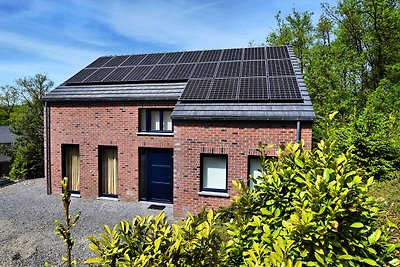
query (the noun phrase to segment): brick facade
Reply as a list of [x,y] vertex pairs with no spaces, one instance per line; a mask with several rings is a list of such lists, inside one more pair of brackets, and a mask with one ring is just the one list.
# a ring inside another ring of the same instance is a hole
[[[116,146],[118,150],[118,190],[120,199],[135,202],[139,200],[139,148],[174,148],[174,192],[173,196],[174,216],[182,217],[186,211],[197,212],[204,206],[215,207],[229,204],[230,198],[205,196],[199,195],[200,187],[200,157],[201,153],[214,154],[228,154],[228,193],[231,197],[236,194],[232,186],[233,180],[246,178],[248,169],[248,155],[257,155],[258,142],[278,145],[282,143],[294,142],[296,138],[296,122],[190,122],[174,122],[174,136],[139,135],[139,108],[174,108],[173,103],[160,105],[156,103],[143,105],[127,104],[95,104],[91,103],[68,105],[52,103],[49,107],[50,131],[50,172],[51,182],[51,193],[60,194],[60,182],[62,175],[62,144],[79,144],[80,158],[80,193],[83,198],[95,198],[99,195],[98,146]],[[311,147],[311,123],[302,123],[301,138],[305,140],[307,146]],[[271,151],[271,156],[276,152]]]
[[[296,141],[296,122],[253,122],[249,123],[229,122],[209,122],[197,123],[175,122],[174,169],[174,216],[182,217],[188,211],[195,213],[199,212],[203,206],[214,208],[230,204],[230,197],[219,197],[199,195],[200,187],[200,154],[224,154],[228,156],[228,193],[231,197],[236,195],[232,180],[247,179],[248,175],[248,158],[252,155],[259,155],[257,149],[260,142],[267,144],[275,144],[275,150],[268,151],[270,156],[275,155],[276,151],[280,144],[283,144]],[[311,147],[311,123],[302,124],[302,130],[301,135],[306,141],[306,146]]]
[[139,161],[138,163],[139,147],[160,148],[173,148],[173,136],[145,136],[137,135],[139,128],[139,108],[173,108],[173,106],[165,105],[104,105],[98,104],[73,105],[51,104],[50,109],[50,151],[51,186],[53,195],[61,193],[60,182],[62,175],[62,153],[61,148],[62,144],[79,144],[80,158],[80,193],[83,198],[95,198],[99,195],[98,182],[99,178],[98,163],[98,146],[116,146],[118,150],[118,177],[119,185],[118,190],[120,199],[128,201],[138,201]]

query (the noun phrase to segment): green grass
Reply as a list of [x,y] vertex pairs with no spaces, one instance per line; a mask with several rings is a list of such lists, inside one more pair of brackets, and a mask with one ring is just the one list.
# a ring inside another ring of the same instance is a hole
[[[378,182],[372,188],[371,192],[376,198],[382,209],[386,211],[389,218],[393,223],[400,227],[400,177],[390,180]],[[394,234],[394,237],[399,243],[400,239],[400,229]]]

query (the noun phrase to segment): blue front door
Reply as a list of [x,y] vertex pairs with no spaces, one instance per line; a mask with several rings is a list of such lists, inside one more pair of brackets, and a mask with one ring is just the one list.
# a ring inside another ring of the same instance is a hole
[[155,149],[150,149],[145,151],[145,157],[146,167],[145,171],[146,187],[146,200],[150,201],[172,203],[173,191],[173,150]]

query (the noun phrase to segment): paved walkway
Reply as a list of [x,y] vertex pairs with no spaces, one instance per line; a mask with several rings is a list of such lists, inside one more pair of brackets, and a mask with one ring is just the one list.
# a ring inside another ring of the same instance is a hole
[[[60,196],[46,195],[45,179],[41,178],[17,183],[0,188],[0,267],[27,266],[31,267],[42,266],[46,261],[57,266],[62,266],[61,257],[65,252],[64,243],[55,233],[55,219],[63,220],[62,205]],[[88,249],[87,235],[98,235],[105,224],[112,226],[124,219],[131,221],[134,216],[139,215],[143,216],[148,213],[156,214],[160,211],[148,209],[149,203],[135,203],[100,200],[78,199],[72,199],[71,206],[72,215],[76,215],[77,211],[81,211],[82,215],[76,226],[72,231],[76,242],[73,249],[73,255],[78,261],[78,266],[83,266],[83,260],[95,255]],[[172,218],[172,207],[168,206],[164,210],[168,218]]]

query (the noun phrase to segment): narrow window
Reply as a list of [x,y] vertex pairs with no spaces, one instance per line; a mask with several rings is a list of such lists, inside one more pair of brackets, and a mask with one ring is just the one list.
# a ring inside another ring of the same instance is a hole
[[147,124],[146,119],[146,109],[140,109],[140,119],[139,117],[140,123],[140,131],[144,132],[147,131],[146,124]]
[[[258,178],[261,174],[262,168],[261,164],[260,159],[259,157],[249,157],[249,162],[248,160],[249,168],[248,166],[249,172],[249,177],[250,175],[256,180],[256,184]],[[254,189],[254,184],[253,180],[249,180],[249,184],[250,188]]]
[[79,149],[79,145],[63,145],[62,148],[62,169],[63,171],[62,176],[64,177],[68,177],[69,181],[69,190],[74,193],[79,193],[80,189],[80,162]]
[[139,117],[140,131],[143,132],[173,132],[173,125],[171,116],[172,110],[168,109],[163,110],[155,109],[140,109],[139,113]]
[[172,131],[172,122],[171,115],[172,111],[168,110],[164,111],[163,112],[163,130],[166,131]]
[[201,190],[206,191],[227,192],[227,155],[201,155]]
[[100,191],[100,195],[103,196],[113,197],[117,197],[118,193],[118,174],[117,147],[99,147],[99,162],[100,180],[101,180],[100,184],[101,186]]

